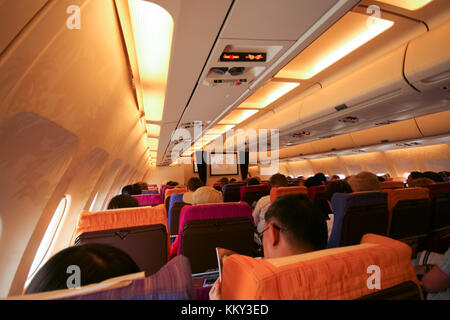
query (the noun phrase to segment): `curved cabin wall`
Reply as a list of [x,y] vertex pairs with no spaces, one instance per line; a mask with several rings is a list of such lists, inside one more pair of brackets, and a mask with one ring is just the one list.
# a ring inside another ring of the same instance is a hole
[[[144,157],[146,149],[143,139],[144,130],[139,121],[139,114],[130,81],[129,70],[113,1],[80,0],[75,3],[81,8],[81,29],[68,30],[65,23],[70,16],[65,10],[75,2],[61,0],[47,3],[18,34],[19,28],[14,29],[15,35],[0,56],[0,142],[2,153],[0,165],[2,198],[0,208],[2,231],[0,238],[0,297],[21,294],[31,264],[50,220],[64,194],[72,195],[72,202],[54,251],[66,247],[70,242],[80,209],[89,208],[97,191],[106,192],[95,202],[103,205],[122,185],[131,181],[144,179],[148,169],[148,161]],[[18,8],[8,1],[5,9],[13,16],[21,16]],[[107,181],[110,185],[103,189],[103,181]],[[32,15],[28,12],[24,12],[26,19]]]

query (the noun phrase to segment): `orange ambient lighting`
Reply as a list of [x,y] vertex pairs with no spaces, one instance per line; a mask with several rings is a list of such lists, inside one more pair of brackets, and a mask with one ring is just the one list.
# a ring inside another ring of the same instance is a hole
[[412,11],[419,9],[429,4],[432,0],[376,0],[380,2],[381,2],[398,7],[406,9]]
[[235,125],[239,124],[244,121],[259,111],[257,110],[237,109],[233,111],[227,116],[221,120],[218,124],[221,125]]
[[258,90],[238,107],[238,109],[244,108],[245,109],[253,108],[256,109],[262,109],[277,100],[281,97],[295,88],[301,84],[297,82],[284,82],[270,81]]
[[309,79],[327,68],[388,29],[393,26],[394,22],[354,12],[348,12],[345,16],[334,25],[295,58],[276,75],[277,78],[302,79]]
[[163,113],[169,66],[170,55],[173,31],[173,20],[169,13],[161,7],[151,2],[140,0],[129,0],[129,5],[133,32],[140,77],[138,81],[142,89],[145,118],[151,121],[161,121]]

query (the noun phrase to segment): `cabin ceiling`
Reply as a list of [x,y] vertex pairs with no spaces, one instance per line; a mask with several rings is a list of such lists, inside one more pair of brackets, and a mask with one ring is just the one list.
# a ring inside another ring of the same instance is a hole
[[[280,128],[280,147],[296,145],[322,138],[365,129],[388,120],[400,121],[449,109],[447,94],[438,98],[429,106],[424,107],[413,104],[391,108],[387,107],[360,111],[360,115],[367,118],[354,125],[347,125],[343,122],[335,124],[336,118],[326,114],[308,121],[308,112],[299,115],[299,122],[289,125],[291,120],[288,112],[283,116],[283,108],[314,94],[318,94],[326,88],[388,53],[447,21],[450,13],[450,4],[444,0],[435,0],[419,10],[411,11],[376,1],[339,1],[335,0],[317,1],[301,0],[265,1],[248,0],[222,1],[197,1],[178,9],[183,15],[174,16],[175,24],[171,61],[158,154],[157,165],[168,165],[172,163],[172,150],[179,143],[171,141],[173,132],[178,128],[187,128],[194,139],[185,145],[192,145],[200,136],[194,136],[193,121],[200,121],[205,132],[239,106],[270,80],[300,82],[299,86],[236,126],[235,128]],[[349,11],[367,15],[367,8],[374,4],[380,7],[383,19],[394,21],[394,26],[318,74],[307,80],[282,79],[277,73],[345,15]],[[267,52],[267,62],[220,62],[220,56],[224,52]],[[238,76],[214,74],[212,68],[230,68],[235,67],[245,67],[245,72]],[[293,141],[292,134],[305,128],[315,132],[306,139]],[[405,82],[405,90],[412,95],[418,93]],[[199,7],[210,14],[202,16],[202,20],[198,19]],[[353,108],[342,112],[342,117],[351,116]],[[164,1],[155,1],[170,11]],[[222,84],[215,84],[213,80],[222,80]],[[301,127],[298,123],[304,123],[307,127]]]

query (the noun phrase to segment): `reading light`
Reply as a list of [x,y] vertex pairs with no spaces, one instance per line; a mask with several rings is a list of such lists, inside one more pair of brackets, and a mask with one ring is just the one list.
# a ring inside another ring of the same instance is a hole
[[151,121],[161,121],[162,119],[168,75],[171,45],[173,30],[173,19],[167,11],[158,5],[144,0],[128,0],[135,43],[137,60],[139,69],[139,80],[142,90],[145,118]]
[[380,2],[381,2],[398,7],[406,9],[412,11],[419,9],[425,6],[431,2],[433,0],[376,0]]
[[221,120],[218,124],[221,125],[235,125],[239,124],[244,121],[259,111],[257,110],[239,109],[235,109],[227,116]]
[[245,108],[263,109],[264,108],[281,97],[295,88],[301,84],[297,82],[286,82],[270,81],[258,90],[238,107],[238,109]]
[[221,135],[225,133],[235,127],[235,125],[217,125],[207,131],[206,135]]
[[276,76],[279,78],[302,79],[309,79],[338,61],[366,43],[391,27],[394,22],[359,13],[352,12],[348,12],[345,16],[329,29],[281,70]]

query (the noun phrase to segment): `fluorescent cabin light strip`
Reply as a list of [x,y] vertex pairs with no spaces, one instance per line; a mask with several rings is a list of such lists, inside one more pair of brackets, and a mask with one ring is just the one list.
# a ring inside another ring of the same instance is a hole
[[348,12],[345,16],[334,25],[295,58],[276,75],[277,78],[304,79],[309,79],[332,65],[352,52],[393,26],[394,22],[354,12]]
[[163,113],[168,74],[173,31],[173,20],[169,13],[163,8],[153,3],[142,0],[129,0],[129,5],[133,32],[140,77],[139,81],[142,88],[144,109],[146,120],[155,121],[161,121]]
[[251,96],[240,105],[239,105],[238,109],[252,109],[250,108],[258,109],[262,109],[269,105],[281,97],[300,85],[300,83],[296,82],[284,82],[270,81],[258,90]]
[[376,0],[380,2],[381,2],[408,10],[412,11],[420,9],[428,4],[434,0]]

